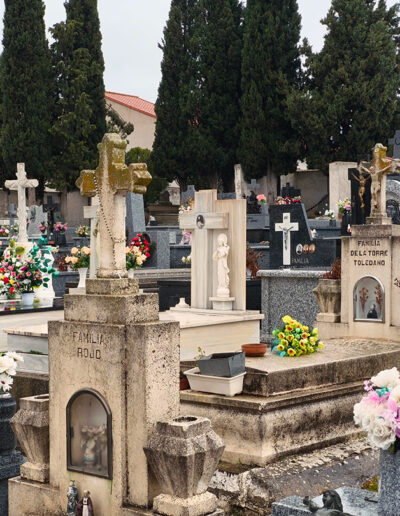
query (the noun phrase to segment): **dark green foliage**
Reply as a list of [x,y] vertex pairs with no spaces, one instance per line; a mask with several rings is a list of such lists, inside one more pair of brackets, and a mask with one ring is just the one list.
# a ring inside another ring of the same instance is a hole
[[98,160],[97,144],[100,143],[106,130],[106,118],[103,75],[104,71],[104,62],[101,49],[101,37],[97,6],[97,0],[71,0],[65,4],[67,15],[66,23],[57,23],[51,31],[56,42],[52,45],[53,65],[56,80],[56,101],[55,120],[51,130],[53,141],[53,173],[52,184],[59,187],[73,188],[81,169],[94,168]]
[[374,0],[333,0],[332,5],[323,23],[327,28],[327,33],[322,51],[318,54],[313,54],[306,41],[303,49],[306,59],[305,91],[293,95],[288,103],[294,124],[302,132],[308,167],[326,170],[330,161],[355,161],[359,155],[364,155],[370,152],[374,144],[378,142],[386,143],[388,138],[393,136],[398,103],[397,94],[400,84],[400,79],[395,39],[398,40],[399,28],[396,8],[387,9],[385,2],[381,0],[376,6]]
[[299,152],[298,137],[293,128],[288,116],[286,106],[287,98],[291,91],[299,87],[300,73],[299,39],[300,35],[300,17],[296,0],[248,0],[245,16],[242,68],[242,121],[240,157],[247,178],[258,178],[265,175],[278,175],[295,171]]
[[189,110],[189,105],[190,90],[193,79],[191,75],[193,56],[192,48],[193,44],[192,37],[194,28],[196,0],[172,0],[169,16],[164,32],[164,36],[160,47],[163,51],[163,59],[161,65],[162,75],[155,107],[157,117],[155,139],[153,149],[153,161],[156,174],[172,180],[176,178],[184,189],[188,182],[192,181],[193,167],[189,149],[187,145],[189,128],[192,117]]
[[129,150],[126,154],[126,164],[128,165],[132,163],[146,163],[149,171],[152,177],[152,182],[148,185],[146,194],[144,196],[144,201],[145,205],[157,202],[161,193],[168,185],[167,179],[157,176],[154,171],[152,153],[149,149],[145,149],[138,147],[136,147]]
[[17,162],[25,162],[28,174],[40,181],[39,195],[43,188],[48,172],[48,163],[50,155],[49,129],[51,121],[52,99],[51,92],[50,55],[47,41],[45,36],[44,7],[42,0],[5,0],[5,7],[3,45],[4,49],[1,59],[0,74],[1,108],[0,116],[1,120],[0,148],[3,162],[1,167],[2,179],[15,177]]
[[237,0],[173,0],[167,25],[164,31],[162,75],[156,107],[157,121],[153,156],[156,173],[172,180],[176,178],[183,189],[191,181],[198,187],[216,187],[223,183],[232,184],[234,165],[237,159],[236,154],[238,143],[240,110],[239,106],[241,53],[242,38],[241,29],[241,6]]
[[190,127],[190,145],[195,163],[196,183],[200,187],[216,187],[220,184],[228,190],[233,190],[234,165],[237,161],[237,150],[239,141],[240,93],[242,36],[242,7],[237,0],[199,0],[197,20],[194,35],[198,58],[194,75],[197,79],[191,100],[191,112],[193,116],[193,122]]

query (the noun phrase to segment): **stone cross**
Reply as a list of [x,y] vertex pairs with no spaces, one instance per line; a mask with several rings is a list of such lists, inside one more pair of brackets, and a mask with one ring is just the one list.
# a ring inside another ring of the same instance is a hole
[[395,172],[400,166],[399,162],[386,157],[387,148],[379,143],[374,146],[372,162],[368,163],[362,160],[358,168],[359,174],[366,174],[366,176],[371,178],[371,210],[370,217],[367,218],[367,222],[373,224],[390,224],[392,220],[387,217],[386,208],[386,183],[387,175]]
[[388,144],[391,145],[393,145],[393,158],[398,159],[400,159],[400,130],[396,130],[394,137],[394,138],[388,140]]
[[244,184],[243,171],[241,165],[242,164],[238,164],[234,165],[235,176],[234,181],[235,185],[235,189],[236,199],[242,199],[245,193],[243,188]]
[[246,185],[247,188],[249,192],[254,191],[256,194],[259,189],[260,189],[261,185],[257,183],[256,179],[252,179],[251,182]]
[[99,267],[96,274],[97,278],[121,278],[127,276],[125,251],[126,243],[125,229],[126,225],[125,219],[126,215],[126,193],[131,192],[145,194],[152,177],[147,170],[147,164],[132,164],[128,167],[125,163],[125,151],[127,142],[115,133],[106,133],[103,138],[102,143],[98,145],[100,155],[99,164],[96,170],[83,170],[76,183],[83,196],[93,197],[97,195],[99,199],[99,231],[102,249],[99,259]]
[[215,190],[203,190],[195,193],[195,204],[194,211],[180,215],[180,228],[192,232],[191,271],[191,304],[192,308],[204,309],[211,308],[211,303],[210,299],[213,295],[213,267],[212,263],[213,243],[213,230],[217,229],[222,230],[228,228],[228,213],[216,213],[215,206],[217,199],[217,195]]
[[283,231],[283,266],[291,266],[291,231],[295,232],[299,231],[299,224],[296,222],[291,222],[291,218],[290,213],[283,213],[283,223],[275,223],[275,231]]
[[98,197],[97,196],[92,199],[92,206],[84,206],[84,219],[90,219],[90,247],[91,251],[90,258],[90,264],[89,275],[90,279],[94,279],[96,276],[96,272],[98,265],[98,254],[97,250],[99,246],[100,239],[98,233],[98,227],[99,205]]
[[17,213],[19,225],[18,244],[28,248],[29,245],[27,230],[27,217],[26,194],[25,190],[28,188],[35,188],[39,185],[38,180],[34,179],[27,179],[25,168],[25,163],[18,163],[17,166],[16,180],[9,180],[5,181],[5,187],[11,190],[18,190],[18,204]]

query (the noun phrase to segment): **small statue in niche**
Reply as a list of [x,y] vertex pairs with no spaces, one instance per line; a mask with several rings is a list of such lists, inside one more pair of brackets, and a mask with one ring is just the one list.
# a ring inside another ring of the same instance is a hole
[[217,297],[221,297],[224,298],[229,297],[230,293],[229,288],[229,270],[227,262],[228,257],[230,248],[227,244],[227,235],[223,233],[220,233],[217,240],[218,245],[217,249],[213,254],[213,258],[217,263],[217,278],[218,282],[217,293]]
[[81,443],[83,450],[83,454],[82,465],[91,469],[97,466],[100,470],[102,466],[102,451],[106,444],[106,423],[97,427],[95,426],[86,425],[81,428],[81,433],[83,437]]
[[353,516],[348,513],[343,513],[343,506],[339,494],[334,490],[328,490],[324,492],[322,500],[323,502],[323,507],[321,508],[314,503],[309,496],[305,497],[303,500],[304,505],[306,505],[312,513],[318,516]]
[[79,502],[76,507],[75,516],[94,516],[93,504],[91,499],[90,496],[90,491],[86,490],[87,491],[84,491],[83,497]]
[[75,514],[76,507],[78,502],[78,490],[75,485],[75,481],[71,480],[69,484],[69,487],[67,491],[67,515],[70,516],[74,516]]
[[376,305],[375,304],[371,304],[371,306],[367,314],[367,319],[378,319],[378,314],[376,309]]

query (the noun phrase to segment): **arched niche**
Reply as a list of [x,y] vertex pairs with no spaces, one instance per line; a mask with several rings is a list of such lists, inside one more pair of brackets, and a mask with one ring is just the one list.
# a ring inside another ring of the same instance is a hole
[[354,287],[353,295],[354,313],[354,321],[377,322],[384,322],[385,318],[385,291],[383,285],[380,280],[372,276],[365,276],[358,280]]
[[101,395],[92,389],[84,389],[76,392],[69,400],[66,411],[67,423],[67,469],[105,478],[112,478],[112,416],[108,405]]

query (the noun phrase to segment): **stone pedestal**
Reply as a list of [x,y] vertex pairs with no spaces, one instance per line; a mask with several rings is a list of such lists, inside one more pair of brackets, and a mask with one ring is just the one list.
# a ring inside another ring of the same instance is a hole
[[11,421],[11,425],[17,438],[19,443],[28,459],[21,467],[21,478],[38,482],[47,482],[49,479],[49,399],[48,395],[42,395],[20,399],[20,409],[14,416]]
[[325,279],[321,278],[318,283],[317,287],[313,291],[315,297],[318,303],[320,311],[317,316],[317,321],[330,322],[340,322],[341,290],[341,284],[340,279]]
[[224,443],[211,428],[210,419],[192,416],[182,416],[169,421],[158,422],[156,432],[145,448],[145,452],[152,470],[161,487],[162,494],[154,498],[154,509],[156,513],[172,516],[198,516],[211,513],[216,509],[217,501],[215,495],[206,492],[210,481],[224,450]]
[[228,311],[233,309],[233,303],[235,299],[234,297],[212,297],[211,296],[210,301],[212,301],[213,306],[213,310],[222,311]]

